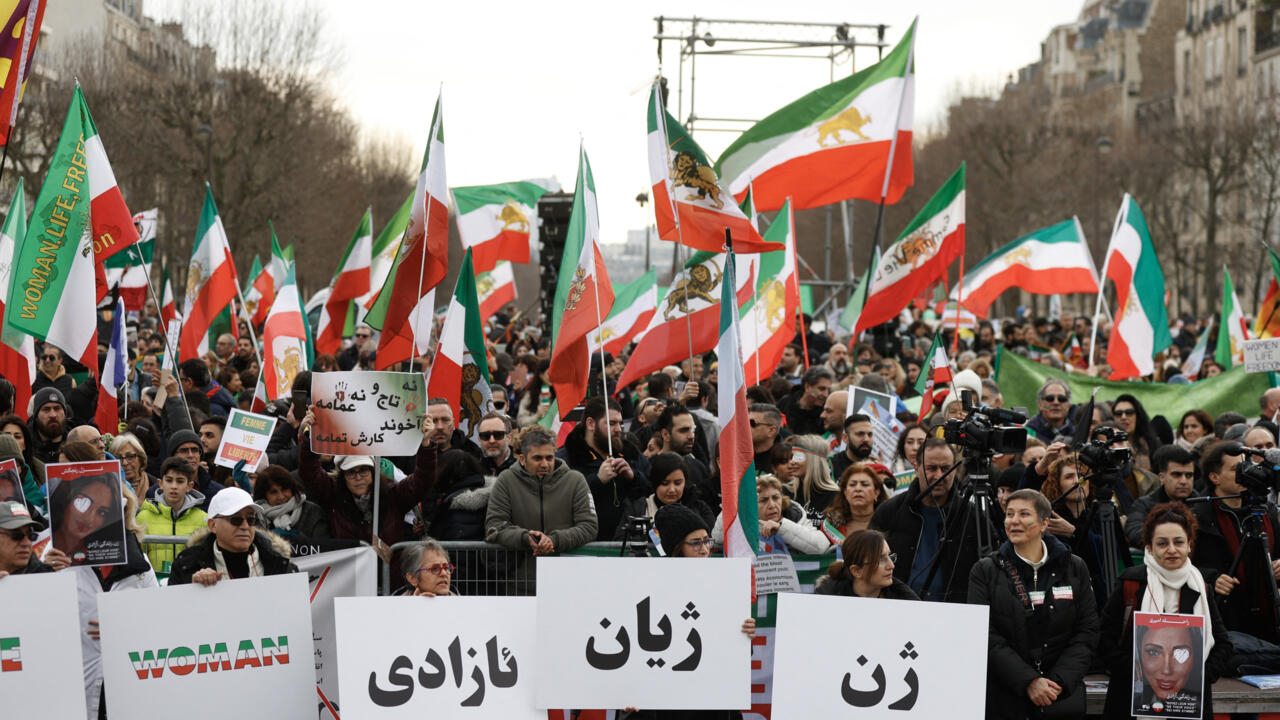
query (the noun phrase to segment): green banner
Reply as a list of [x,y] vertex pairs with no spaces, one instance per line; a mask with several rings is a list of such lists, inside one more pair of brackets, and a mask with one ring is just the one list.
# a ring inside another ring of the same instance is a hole
[[1098,402],[1112,400],[1121,394],[1130,393],[1140,401],[1149,415],[1162,415],[1175,427],[1185,411],[1202,408],[1213,416],[1229,411],[1239,412],[1247,417],[1256,417],[1259,411],[1258,399],[1272,384],[1271,373],[1246,373],[1241,365],[1217,376],[1188,385],[1177,385],[1104,380],[1077,373],[1067,373],[1018,355],[1004,352],[1002,347],[999,352],[996,379],[1000,386],[1006,408],[1025,407],[1032,416],[1037,412],[1036,392],[1048,377],[1059,377],[1070,387],[1073,403],[1085,403],[1095,387],[1099,387]]

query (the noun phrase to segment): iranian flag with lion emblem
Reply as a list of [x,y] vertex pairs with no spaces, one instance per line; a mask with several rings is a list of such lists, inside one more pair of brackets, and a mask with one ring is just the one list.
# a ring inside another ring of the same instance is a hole
[[521,181],[484,186],[457,187],[452,190],[459,235],[463,249],[472,249],[475,272],[482,273],[493,270],[499,261],[505,260],[522,264],[530,262],[530,249],[538,240],[536,207],[539,199],[550,189],[534,182]]
[[756,385],[773,373],[781,358],[784,348],[795,338],[796,309],[800,307],[799,284],[795,263],[794,224],[790,205],[786,203],[764,235],[764,239],[779,246],[779,250],[748,256],[736,256],[737,276],[748,279],[756,277],[754,295],[740,311],[741,352],[745,362],[746,386]]
[[965,166],[963,162],[960,167],[922,209],[881,257],[873,275],[865,304],[854,328],[854,338],[864,330],[892,319],[916,297],[936,283],[945,280],[949,264],[963,254],[965,245]]
[[261,375],[267,401],[272,401],[289,396],[294,379],[298,373],[308,369],[307,358],[307,334],[296,284],[294,264],[288,263],[281,287],[272,305],[263,328],[263,366]]

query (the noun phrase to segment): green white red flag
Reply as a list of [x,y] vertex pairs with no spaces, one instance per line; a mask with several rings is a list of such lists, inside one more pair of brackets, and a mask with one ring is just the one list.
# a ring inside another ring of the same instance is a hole
[[256,304],[254,310],[250,315],[250,320],[256,327],[265,322],[278,290],[283,284],[290,258],[284,249],[280,246],[273,224],[269,221],[271,233],[271,254],[267,264],[254,278],[253,287],[256,291]]
[[268,402],[290,396],[293,381],[297,374],[308,369],[307,334],[292,263],[288,263],[280,290],[264,323],[262,336],[263,348],[263,365],[261,376]]
[[347,247],[330,284],[330,293],[322,308],[318,324],[315,346],[317,352],[334,354],[340,351],[343,339],[354,333],[354,301],[369,291],[372,243],[371,210],[367,208]]
[[[28,334],[9,327],[7,322],[9,313],[6,305],[8,298],[0,295],[0,322],[4,325],[3,334],[4,343],[0,343],[0,373],[12,383],[15,391],[14,412],[25,420],[32,393],[31,386],[35,379],[37,366],[33,338]],[[22,241],[26,233],[27,223],[23,180],[19,175],[14,195],[0,235],[0,289],[10,288],[11,271],[16,257],[16,245]]]
[[475,279],[479,304],[479,310],[482,323],[486,322],[499,312],[505,305],[516,300],[517,296],[513,264],[509,261],[499,261],[491,271],[479,273]]
[[141,311],[144,307],[147,299],[149,278],[154,254],[156,234],[158,222],[158,209],[153,208],[133,215],[133,222],[138,234],[138,241],[124,252],[117,253],[103,262],[109,291],[115,289],[129,311]]
[[1117,309],[1107,349],[1107,362],[1112,368],[1111,380],[1124,380],[1154,373],[1154,356],[1172,344],[1164,296],[1165,292],[1164,279],[1144,217],[1136,203],[1126,192],[1110,241],[1103,274],[1115,284]]
[[176,307],[176,303],[168,266],[167,265],[162,268],[161,290],[160,292],[161,300],[159,312],[162,325],[165,327],[176,318],[177,314]]
[[479,446],[479,440],[476,434],[481,417],[493,408],[489,386],[491,381],[488,365],[483,327],[479,306],[471,249],[466,249],[455,288],[442,326],[436,352],[427,382],[427,394],[429,398],[446,398],[454,412],[455,425],[466,436]]
[[442,108],[442,98],[438,97],[402,245],[397,259],[364,322],[381,331],[374,369],[383,370],[427,352],[432,332],[434,296],[431,292],[447,275],[449,218]]
[[357,300],[359,311],[358,321],[362,322],[388,277],[398,255],[404,233],[407,228],[413,205],[414,193],[411,193],[392,216],[384,228],[373,241],[371,262],[370,291]]
[[75,94],[83,119],[83,151],[88,173],[88,184],[95,265],[96,300],[101,301],[108,293],[104,262],[108,259],[134,245],[139,240],[139,234],[119,188],[104,147],[81,91],[77,82]]
[[921,404],[918,416],[923,419],[931,412],[934,402],[935,393],[939,392],[940,386],[949,385],[952,381],[952,374],[949,362],[939,334],[935,332],[934,338],[929,350],[926,354],[927,372],[922,371],[919,375],[915,388],[922,398]]
[[1200,373],[1204,359],[1207,354],[1208,342],[1214,324],[1211,317],[1209,323],[1199,337],[1195,346],[1184,362],[1181,369],[1184,376],[1191,380],[1195,381]]
[[552,323],[553,346],[549,371],[549,376],[563,418],[585,398],[590,368],[590,358],[588,334],[597,329],[613,308],[614,294],[599,246],[599,224],[595,184],[585,149],[580,147],[578,175],[556,290]]
[[1097,272],[1077,218],[1069,220],[1041,229],[1008,243],[965,272],[963,286],[958,285],[950,292],[950,298],[958,301],[980,318],[985,318],[993,301],[1005,290],[1015,287],[1032,294],[1050,295],[1062,293],[1083,293],[1096,294],[1098,290]]
[[1254,337],[1244,317],[1241,305],[1226,267],[1222,269],[1224,274],[1223,295],[1220,325],[1215,352],[1215,361],[1227,369],[1243,363],[1244,342]]
[[681,243],[698,250],[721,253],[725,245],[725,230],[731,231],[736,252],[749,253],[767,250],[758,231],[721,184],[706,155],[679,122],[667,112],[662,103],[658,83],[654,82],[651,88],[647,122],[650,174],[658,234],[662,239]]
[[237,295],[237,282],[227,237],[210,188],[206,182],[206,196],[197,229],[188,271],[179,350],[179,362],[202,357],[209,351],[208,332],[216,316],[229,306]]
[[616,357],[648,326],[657,309],[656,270],[651,268],[634,281],[613,287],[615,297],[613,308],[598,330],[590,334],[590,350],[593,354],[601,349]]
[[500,260],[524,264],[530,262],[530,249],[537,241],[537,202],[550,188],[536,182],[520,181],[494,185],[459,187],[452,190],[459,234],[462,247],[472,249],[476,273],[490,272]]
[[743,277],[754,284],[754,293],[740,311],[740,349],[746,361],[745,374],[747,386],[752,386],[771,375],[781,359],[783,350],[796,336],[796,311],[800,306],[799,285],[795,259],[794,217],[789,204],[785,203],[764,235],[764,240],[780,249],[753,255],[736,256],[736,277]]
[[963,162],[960,167],[927,203],[880,258],[854,332],[855,338],[861,331],[892,319],[916,297],[935,283],[946,280],[948,266],[965,251],[965,166]]
[[917,24],[915,20],[897,46],[879,62],[848,77],[818,89],[781,108],[743,133],[721,156],[714,167],[735,197],[741,199],[753,183],[756,208],[763,212],[779,209],[789,196],[796,211],[854,198],[895,204],[913,181],[912,138],[915,81],[914,48]]
[[95,275],[97,270],[91,214],[93,178],[85,139],[94,133],[79,85],[75,89],[25,236],[15,254],[6,306],[6,323],[14,328],[50,343],[82,363],[95,375],[97,368],[97,344]]
[[[267,270],[263,268],[259,257],[255,254],[249,275],[250,284],[248,289],[245,293],[245,313],[251,318],[257,317],[259,307],[265,297],[270,297],[269,293],[274,283]],[[265,309],[262,316],[265,321]]]
[[719,434],[717,449],[720,470],[724,540],[724,556],[729,557],[754,557],[757,553],[759,538],[757,493],[753,443],[747,408],[746,393],[747,384],[743,372],[743,360],[739,345],[739,322],[735,292],[734,253],[730,249],[725,262],[727,281],[721,283],[718,344],[719,380],[717,419]]

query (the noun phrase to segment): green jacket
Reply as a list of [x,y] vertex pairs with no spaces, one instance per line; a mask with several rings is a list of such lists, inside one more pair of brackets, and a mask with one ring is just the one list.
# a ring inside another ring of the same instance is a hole
[[[199,490],[190,490],[185,498],[182,507],[175,515],[158,492],[155,498],[147,499],[143,502],[136,518],[138,525],[145,529],[147,535],[169,535],[190,536],[197,530],[207,527],[207,515],[200,507],[206,498]],[[168,577],[174,559],[187,546],[164,543],[145,543],[143,547],[158,577]]]
[[541,483],[518,462],[500,473],[491,491],[485,523],[485,540],[515,550],[530,550],[526,537],[529,530],[539,530],[550,536],[558,553],[567,552],[595,539],[598,531],[598,524],[588,484],[582,474],[569,468],[563,460],[557,459],[554,469]]

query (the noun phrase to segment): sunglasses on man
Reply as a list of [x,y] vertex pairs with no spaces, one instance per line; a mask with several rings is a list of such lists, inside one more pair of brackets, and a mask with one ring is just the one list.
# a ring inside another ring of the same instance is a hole
[[258,518],[254,515],[250,515],[248,516],[234,516],[222,517],[222,519],[228,522],[233,526],[238,528],[247,523],[249,527],[256,527],[258,524]]
[[37,538],[37,533],[29,528],[24,529],[10,530],[4,532],[5,535],[15,542],[21,542],[24,538],[34,543]]
[[506,436],[506,432],[502,431],[482,431],[477,434],[482,440],[491,441],[500,439]]

